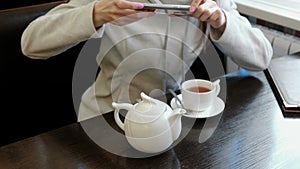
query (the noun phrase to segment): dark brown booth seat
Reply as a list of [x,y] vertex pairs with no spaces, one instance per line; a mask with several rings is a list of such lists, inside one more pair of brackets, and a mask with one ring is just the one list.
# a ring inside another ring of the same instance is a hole
[[30,22],[39,16],[44,14],[50,9],[63,2],[63,1],[54,2],[37,5],[4,10],[0,10],[0,75],[1,79],[0,88],[0,96],[2,101],[0,101],[0,146],[6,144],[66,125],[76,121],[76,115],[74,109],[72,98],[72,75],[74,66],[78,55],[82,47],[82,43],[57,56],[51,58],[47,60],[36,60],[27,58],[22,54],[20,46],[20,39],[23,31]]

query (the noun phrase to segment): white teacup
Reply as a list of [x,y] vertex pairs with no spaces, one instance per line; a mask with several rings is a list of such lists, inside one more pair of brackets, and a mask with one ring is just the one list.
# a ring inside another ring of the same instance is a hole
[[193,79],[185,81],[184,81],[181,86],[182,102],[183,106],[186,110],[193,111],[204,111],[210,108],[217,97],[220,91],[220,83],[219,85],[220,80],[219,79],[213,82],[207,80],[201,79]]

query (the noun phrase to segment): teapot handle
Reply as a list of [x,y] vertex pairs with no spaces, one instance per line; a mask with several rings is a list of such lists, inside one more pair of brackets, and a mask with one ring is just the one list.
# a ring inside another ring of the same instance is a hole
[[119,115],[119,109],[115,109],[114,113],[114,117],[117,124],[124,132],[124,123],[120,120]]
[[120,119],[119,113],[120,109],[124,109],[129,110],[132,106],[131,104],[123,103],[117,103],[113,102],[112,105],[115,109],[114,114],[114,118],[118,126],[124,131],[124,124]]

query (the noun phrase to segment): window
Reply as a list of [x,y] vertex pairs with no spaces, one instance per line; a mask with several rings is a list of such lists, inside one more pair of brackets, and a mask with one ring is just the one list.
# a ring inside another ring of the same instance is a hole
[[299,15],[300,11],[300,1],[298,0],[235,0],[236,3],[238,7],[239,13],[251,16],[270,22],[277,24],[296,30],[300,31],[300,19]]

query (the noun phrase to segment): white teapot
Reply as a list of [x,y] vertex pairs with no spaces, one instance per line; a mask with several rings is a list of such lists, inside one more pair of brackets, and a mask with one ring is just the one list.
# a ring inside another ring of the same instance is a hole
[[[128,103],[117,103],[113,102],[112,105],[115,109],[114,113],[114,117],[116,122],[121,129],[124,130],[126,138],[130,145],[136,149],[142,152],[149,153],[157,153],[166,150],[179,136],[181,132],[182,127],[181,120],[182,114],[187,112],[181,108],[173,110],[170,106],[163,102],[148,96],[142,92],[141,95],[142,101],[137,103],[133,105]],[[119,113],[120,109],[124,109],[128,111],[125,117],[124,123],[120,120]]]

